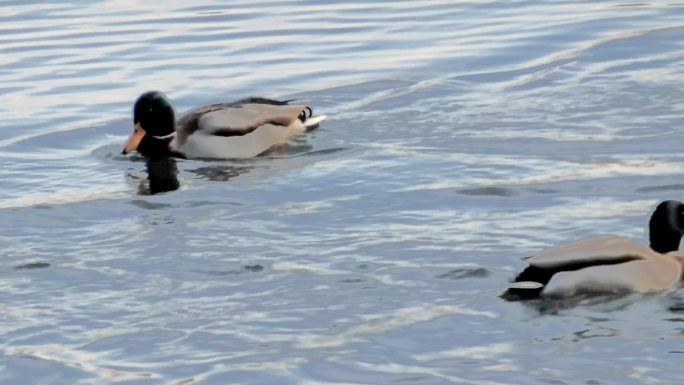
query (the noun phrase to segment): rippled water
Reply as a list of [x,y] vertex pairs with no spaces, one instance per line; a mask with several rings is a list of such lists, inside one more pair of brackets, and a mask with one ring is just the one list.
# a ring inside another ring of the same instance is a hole
[[[497,297],[528,254],[542,247],[596,233],[617,233],[644,239],[646,218],[658,199],[684,199],[684,9],[680,3],[496,1],[206,1],[3,1],[0,5],[0,242],[3,262],[0,272],[0,383],[5,384],[555,384],[684,384],[684,298],[683,291],[609,299],[573,307],[505,303]],[[318,130],[258,159],[236,162],[178,161],[178,191],[150,196],[145,161],[118,155],[130,128],[130,107],[139,92],[163,89],[180,109],[252,95],[305,98],[330,119]]]

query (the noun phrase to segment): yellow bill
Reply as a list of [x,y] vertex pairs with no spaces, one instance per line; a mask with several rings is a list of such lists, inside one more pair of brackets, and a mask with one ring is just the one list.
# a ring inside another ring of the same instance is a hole
[[121,153],[125,155],[133,151],[137,150],[138,147],[142,139],[145,135],[145,131],[140,125],[140,123],[136,123],[131,134],[126,143]]

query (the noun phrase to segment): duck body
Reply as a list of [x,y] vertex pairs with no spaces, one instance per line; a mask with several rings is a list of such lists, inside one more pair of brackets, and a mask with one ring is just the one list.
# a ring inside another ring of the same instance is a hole
[[142,94],[134,106],[134,131],[122,152],[125,154],[135,150],[148,157],[171,156],[190,158],[212,158],[217,159],[254,157],[294,135],[301,134],[319,125],[325,116],[312,116],[312,109],[307,104],[289,104],[289,102],[257,97],[248,98],[229,103],[219,103],[192,109],[175,121],[173,110],[170,103],[162,93],[155,91]]
[[667,201],[660,204],[650,219],[650,247],[625,237],[608,235],[578,241],[550,248],[524,259],[529,264],[514,280],[503,295],[507,299],[529,299],[541,297],[565,297],[583,294],[594,294],[628,292],[644,293],[670,288],[680,281],[684,272],[684,255],[677,253],[678,245],[684,231],[684,204],[676,201]]

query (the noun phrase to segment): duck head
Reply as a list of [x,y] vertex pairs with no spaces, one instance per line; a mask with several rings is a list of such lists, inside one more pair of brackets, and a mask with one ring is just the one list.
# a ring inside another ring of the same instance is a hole
[[175,132],[175,113],[170,101],[162,92],[156,91],[149,91],[141,95],[137,100],[133,108],[133,120],[134,124],[133,131],[126,143],[122,151],[124,155],[136,150],[145,156],[152,156],[168,147],[168,140],[159,139],[165,137]]
[[684,234],[684,203],[673,200],[669,200],[660,203],[656,208],[651,217],[649,224],[649,229],[650,247],[655,251],[659,253],[666,253],[678,250],[681,239]]

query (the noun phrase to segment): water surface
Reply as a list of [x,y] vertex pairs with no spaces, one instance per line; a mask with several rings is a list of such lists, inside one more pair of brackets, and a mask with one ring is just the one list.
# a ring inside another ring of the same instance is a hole
[[[3,263],[0,267],[0,383],[5,384],[569,384],[675,384],[684,382],[684,297],[681,289],[668,293],[607,299],[570,307],[502,302],[497,296],[522,264],[521,258],[542,247],[597,233],[617,233],[644,240],[647,217],[658,199],[684,199],[684,139],[681,135],[684,81],[684,8],[677,2],[409,1],[167,1],[162,4],[134,1],[7,1],[0,3],[0,237]],[[177,161],[179,190],[149,196],[148,165],[140,158],[118,155],[131,126],[130,108],[137,95],[148,89],[165,90],[180,112],[197,105],[254,95],[306,99],[330,119],[318,130],[262,157],[245,161]]]

